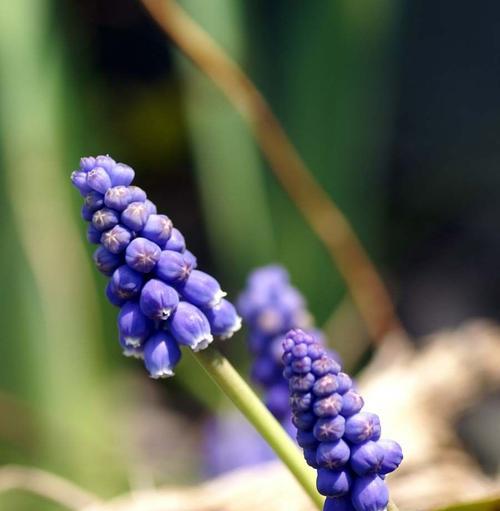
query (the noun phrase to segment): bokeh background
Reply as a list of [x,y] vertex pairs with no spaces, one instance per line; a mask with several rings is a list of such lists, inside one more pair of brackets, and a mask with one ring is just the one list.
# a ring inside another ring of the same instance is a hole
[[[347,358],[355,344],[357,357],[367,349],[367,337],[346,296],[346,288],[323,248],[271,174],[242,119],[215,88],[176,51],[138,3],[131,0],[82,1],[18,0],[0,4],[0,238],[0,464],[16,463],[50,469],[105,497],[159,483],[193,482],[203,477],[201,433],[211,411],[228,405],[217,390],[188,359],[183,361],[175,379],[159,384],[150,382],[139,362],[122,358],[115,331],[115,311],[103,298],[104,279],[93,270],[83,222],[79,220],[80,198],[70,185],[69,175],[82,155],[107,153],[136,168],[137,182],[184,233],[201,266],[216,275],[234,299],[252,267],[276,261],[288,267],[294,284],[303,292],[319,325],[337,321],[332,345]],[[185,0],[180,2],[238,61],[261,89],[319,182],[346,214],[390,289],[405,328],[417,339],[443,328],[457,326],[472,316],[499,319],[500,290],[498,221],[500,214],[500,36],[498,30],[499,4],[476,6],[452,1],[330,0],[321,2],[217,0]],[[485,414],[475,414],[462,424],[466,441],[488,468],[499,466],[493,448],[483,452],[473,441],[487,422],[498,421],[498,400],[492,396]],[[0,493],[0,509],[53,510],[60,509],[31,496]],[[245,373],[250,362],[241,333],[225,347],[228,356]]]

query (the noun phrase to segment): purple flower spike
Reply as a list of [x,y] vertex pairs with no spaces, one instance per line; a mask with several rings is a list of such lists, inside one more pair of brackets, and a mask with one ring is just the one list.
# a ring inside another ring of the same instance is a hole
[[164,246],[171,234],[173,226],[171,220],[165,215],[150,214],[141,232],[141,236],[146,238],[154,242],[160,246]]
[[132,194],[128,187],[124,186],[114,186],[108,189],[104,197],[104,202],[106,206],[120,212],[124,210],[130,203],[134,201]]
[[352,502],[356,511],[379,511],[383,510],[387,507],[389,499],[388,489],[383,480],[377,475],[370,475],[363,477],[357,478],[354,482],[352,490]]
[[139,237],[132,240],[126,249],[125,255],[127,264],[133,269],[142,273],[148,273],[152,271],[159,259],[161,251],[158,245],[144,238]]
[[180,290],[185,299],[190,302],[199,307],[206,308],[210,308],[219,304],[226,293],[222,291],[220,286],[216,279],[209,275],[199,270],[193,270],[181,287]]
[[119,297],[125,300],[129,300],[139,295],[143,284],[143,274],[140,273],[133,270],[126,265],[122,265],[114,271],[110,282],[111,282],[116,293]]
[[109,208],[104,208],[96,211],[95,212],[92,217],[92,224],[96,229],[100,231],[104,231],[112,228],[119,223],[119,217],[118,213],[114,210]]
[[120,163],[112,166],[108,169],[106,169],[110,177],[113,186],[128,186],[133,180],[135,176],[135,172],[130,166]]
[[82,196],[84,196],[92,191],[92,189],[87,183],[87,173],[80,170],[75,170],[71,175],[71,180],[73,184],[79,191]]
[[[283,341],[284,376],[288,379],[291,392],[291,404],[294,414],[292,421],[298,430],[297,438],[299,445],[303,447],[306,462],[318,470],[317,485],[318,491],[327,497],[323,511],[384,511],[388,501],[388,491],[384,481],[385,475],[398,467],[403,457],[400,445],[390,440],[379,440],[381,428],[378,416],[372,413],[360,411],[364,404],[362,398],[352,387],[352,381],[348,375],[342,372],[340,365],[326,354],[321,354],[321,346],[315,343],[313,337],[300,330],[290,331]],[[307,389],[302,377],[293,370],[316,355],[320,356],[312,362]]]
[[128,246],[133,236],[131,231],[123,226],[118,224],[111,229],[101,234],[100,240],[102,244],[106,249],[115,254],[119,254],[123,252]]
[[179,297],[175,289],[161,281],[156,279],[151,279],[146,283],[142,289],[140,297],[140,306],[143,313],[148,317],[155,320],[164,321],[168,319],[179,303]]
[[322,468],[318,469],[316,486],[320,494],[330,497],[340,497],[348,493],[351,483],[351,477],[346,470],[332,470]]
[[349,417],[346,421],[346,427],[345,436],[351,443],[356,444],[369,440],[379,440],[381,431],[380,422],[378,416],[372,413],[365,412],[361,412]]
[[122,264],[122,260],[119,256],[108,251],[104,247],[100,246],[96,250],[93,255],[93,259],[96,266],[98,270],[102,273],[106,275],[111,275],[116,268]]
[[211,329],[213,334],[221,339],[225,339],[230,337],[241,328],[242,320],[238,315],[234,306],[230,302],[223,298],[219,304],[212,308],[204,311],[210,324]]
[[144,227],[148,219],[149,215],[148,209],[143,202],[132,202],[124,210],[121,215],[121,221],[125,226],[129,228],[133,231],[141,231]]
[[214,339],[210,332],[210,326],[206,317],[198,308],[187,302],[181,301],[178,305],[169,322],[169,327],[172,334],[178,343],[189,346],[194,351],[199,351],[206,348]]
[[100,167],[96,167],[88,172],[86,179],[87,184],[91,189],[96,191],[104,195],[108,189],[112,186],[111,180],[108,174],[104,168]]
[[134,301],[127,301],[122,307],[118,316],[118,327],[120,338],[123,339],[124,344],[131,347],[137,347],[142,345],[151,333],[152,329],[152,323],[142,312],[138,303]]
[[174,375],[174,369],[181,357],[181,352],[174,338],[168,332],[160,331],[147,340],[144,346],[144,363],[151,377],[155,379],[170,377]]
[[184,237],[180,231],[176,228],[172,228],[171,233],[169,238],[163,247],[164,250],[170,250],[178,252],[184,252],[186,246]]
[[191,268],[185,258],[184,255],[178,252],[170,250],[162,250],[158,263],[155,269],[156,275],[162,280],[168,283],[180,283],[187,279],[191,271]]
[[380,439],[377,443],[383,450],[384,454],[382,463],[380,469],[379,474],[385,475],[394,471],[398,468],[402,461],[403,457],[401,446],[396,442],[392,440],[384,439]]

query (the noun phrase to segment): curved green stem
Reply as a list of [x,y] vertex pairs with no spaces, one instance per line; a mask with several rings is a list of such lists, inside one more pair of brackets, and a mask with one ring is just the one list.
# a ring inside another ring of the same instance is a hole
[[226,358],[214,348],[210,348],[196,353],[191,352],[195,358],[208,374],[252,424],[268,443],[278,456],[286,465],[319,509],[323,507],[324,498],[317,492],[313,472],[307,465],[300,451],[277,421]]

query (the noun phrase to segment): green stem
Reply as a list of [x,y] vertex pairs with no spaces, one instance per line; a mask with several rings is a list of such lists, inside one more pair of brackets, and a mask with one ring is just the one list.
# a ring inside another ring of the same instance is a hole
[[323,506],[324,499],[316,490],[313,471],[307,466],[302,455],[297,447],[266,407],[225,357],[213,347],[196,353],[191,352],[197,361],[264,438],[289,469],[320,510]]
[[392,499],[389,499],[389,502],[387,507],[387,511],[399,511],[399,509]]

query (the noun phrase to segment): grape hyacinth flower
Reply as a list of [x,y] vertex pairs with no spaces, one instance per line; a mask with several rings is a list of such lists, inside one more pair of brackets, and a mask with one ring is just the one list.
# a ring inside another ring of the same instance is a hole
[[294,329],[287,334],[283,342],[284,375],[288,381],[293,416],[292,420],[297,428],[297,441],[302,448],[307,463],[317,470],[317,491],[327,497],[323,511],[382,511],[387,507],[389,500],[388,490],[384,480],[387,474],[397,469],[403,458],[401,447],[394,441],[380,439],[381,429],[379,417],[375,414],[362,411],[364,403],[362,398],[352,387],[352,382],[348,375],[342,372],[340,364],[328,356],[324,348],[316,342],[312,336],[299,329]]
[[[284,336],[291,328],[310,328],[312,318],[307,310],[304,298],[290,283],[289,275],[284,267],[277,265],[269,265],[255,270],[248,276],[246,288],[239,297],[237,307],[239,312],[248,326],[249,330],[248,342],[250,350],[255,357],[251,372],[253,380],[264,389],[264,399],[267,406],[276,418],[283,424],[288,422],[290,418],[290,409],[288,397],[288,385],[282,374],[283,369],[282,356],[282,343]],[[322,335],[318,330],[308,330],[319,343],[324,343]]]
[[205,349],[215,337],[228,338],[241,327],[241,321],[233,305],[224,298],[225,294],[215,278],[197,269],[196,257],[187,249],[184,237],[167,216],[157,213],[157,209],[141,188],[131,185],[136,174],[130,166],[115,161],[108,155],[80,159],[80,168],[72,173],[71,180],[84,198],[81,217],[88,222],[87,237],[89,242],[99,245],[93,256],[97,269],[110,278],[105,292],[111,303],[120,308],[118,319],[119,340],[125,355],[144,358],[144,363],[152,378],[172,376],[181,355],[180,345],[187,345],[194,351]]

